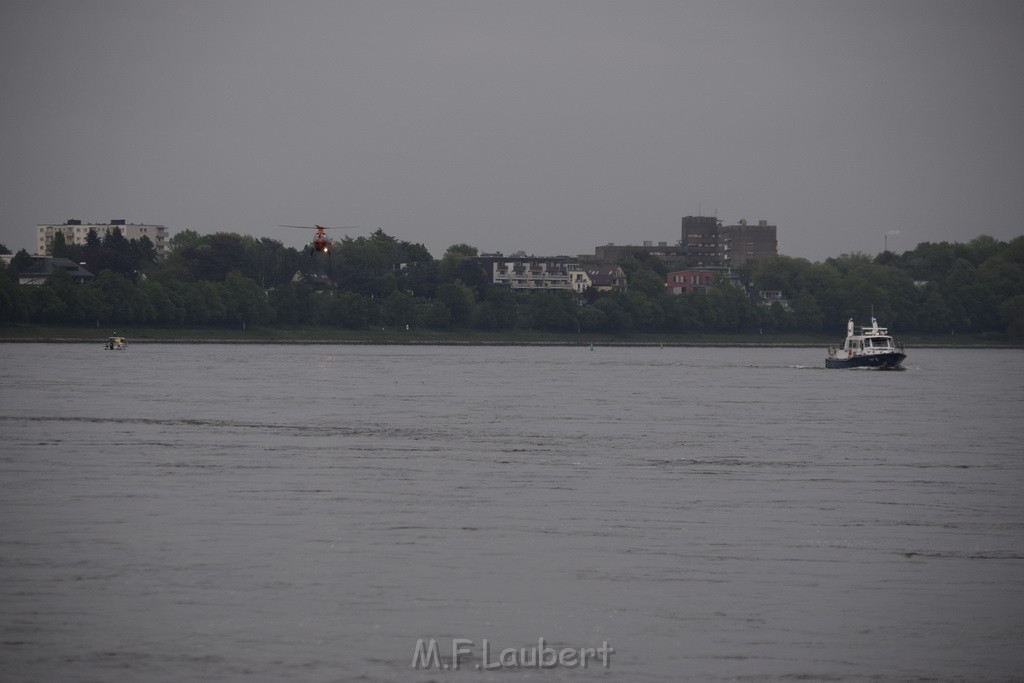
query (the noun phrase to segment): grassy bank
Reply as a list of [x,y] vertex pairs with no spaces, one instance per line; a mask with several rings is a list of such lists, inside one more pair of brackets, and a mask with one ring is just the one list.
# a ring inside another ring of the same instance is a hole
[[[0,341],[99,342],[116,333],[124,336],[134,343],[158,342],[167,343],[301,343],[544,345],[727,346],[780,346],[825,347],[838,341],[842,335],[687,333],[634,333],[617,335],[581,333],[553,333],[525,330],[502,331],[456,330],[441,331],[422,329],[406,330],[393,328],[366,330],[308,327],[287,328],[251,327],[244,329],[208,328],[188,329],[121,326],[106,328],[26,325],[0,325]],[[976,335],[896,335],[897,339],[910,346],[925,347],[995,347],[1024,348],[1024,340],[1008,338],[1004,335],[980,334]]]

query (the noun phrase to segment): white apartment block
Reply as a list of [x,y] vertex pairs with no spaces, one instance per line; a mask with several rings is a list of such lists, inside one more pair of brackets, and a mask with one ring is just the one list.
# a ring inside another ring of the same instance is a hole
[[476,258],[477,262],[486,269],[490,270],[491,282],[506,286],[513,290],[581,291],[578,278],[574,278],[574,273],[580,272],[579,266],[563,258],[555,257],[550,258],[486,256]]
[[84,245],[89,231],[93,229],[101,240],[116,228],[120,230],[122,235],[129,240],[147,237],[155,246],[158,257],[165,256],[168,240],[167,229],[164,225],[129,224],[124,220],[113,220],[104,224],[84,222],[76,219],[71,219],[62,224],[37,224],[38,235],[36,253],[40,255],[51,255],[54,236],[59,232],[63,233],[65,242],[69,244]]

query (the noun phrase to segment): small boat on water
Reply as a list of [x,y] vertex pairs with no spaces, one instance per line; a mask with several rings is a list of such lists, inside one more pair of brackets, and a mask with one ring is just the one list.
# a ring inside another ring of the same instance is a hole
[[837,349],[834,345],[829,347],[826,359],[826,367],[831,369],[864,367],[883,369],[899,369],[906,356],[902,342],[897,345],[886,329],[878,326],[877,318],[872,317],[871,327],[855,327],[853,319],[848,322],[847,336]]
[[128,343],[126,338],[116,335],[108,338],[107,342],[105,343],[104,348],[110,350],[122,350],[126,348]]

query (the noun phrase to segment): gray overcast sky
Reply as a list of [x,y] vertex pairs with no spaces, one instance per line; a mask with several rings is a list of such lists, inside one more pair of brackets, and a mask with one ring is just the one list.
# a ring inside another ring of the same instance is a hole
[[817,260],[851,251],[881,252],[888,231],[890,250],[904,251],[923,241],[967,241],[984,232],[1005,240],[1024,233],[1024,1],[671,1],[529,0],[273,2],[248,0],[6,0],[0,24],[0,118],[2,132],[0,243],[32,251],[36,223],[74,219],[166,224],[172,233],[184,228],[270,236],[299,248],[308,236],[277,224],[359,225],[356,236],[380,228],[399,238],[425,244],[436,258],[452,243],[465,242],[486,250],[575,255],[609,242],[677,241],[682,215],[716,215],[729,225],[743,218],[778,224],[780,252]]

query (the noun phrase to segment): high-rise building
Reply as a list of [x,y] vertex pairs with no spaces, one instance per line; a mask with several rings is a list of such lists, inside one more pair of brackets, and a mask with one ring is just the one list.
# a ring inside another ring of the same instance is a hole
[[37,244],[36,253],[40,255],[52,254],[53,239],[58,232],[62,233],[67,244],[85,245],[88,232],[93,229],[101,240],[116,229],[121,231],[122,236],[129,240],[147,237],[155,246],[158,257],[162,257],[166,253],[167,243],[167,229],[164,225],[129,224],[124,220],[111,220],[108,224],[88,223],[75,219],[71,219],[62,224],[37,224]]
[[757,225],[750,225],[743,219],[737,225],[723,226],[716,217],[687,216],[682,218],[682,236],[681,245],[689,260],[696,265],[739,267],[752,260],[777,255],[777,227],[761,219]]
[[750,261],[777,255],[778,251],[777,238],[777,226],[769,225],[766,220],[760,220],[757,225],[749,225],[746,220],[741,220],[738,225],[725,226],[720,229],[721,241],[723,249],[723,264],[733,267],[739,267]]
[[695,265],[722,265],[723,257],[723,246],[721,242],[719,229],[721,225],[715,216],[684,216],[682,220],[682,235],[681,244],[689,261]]

